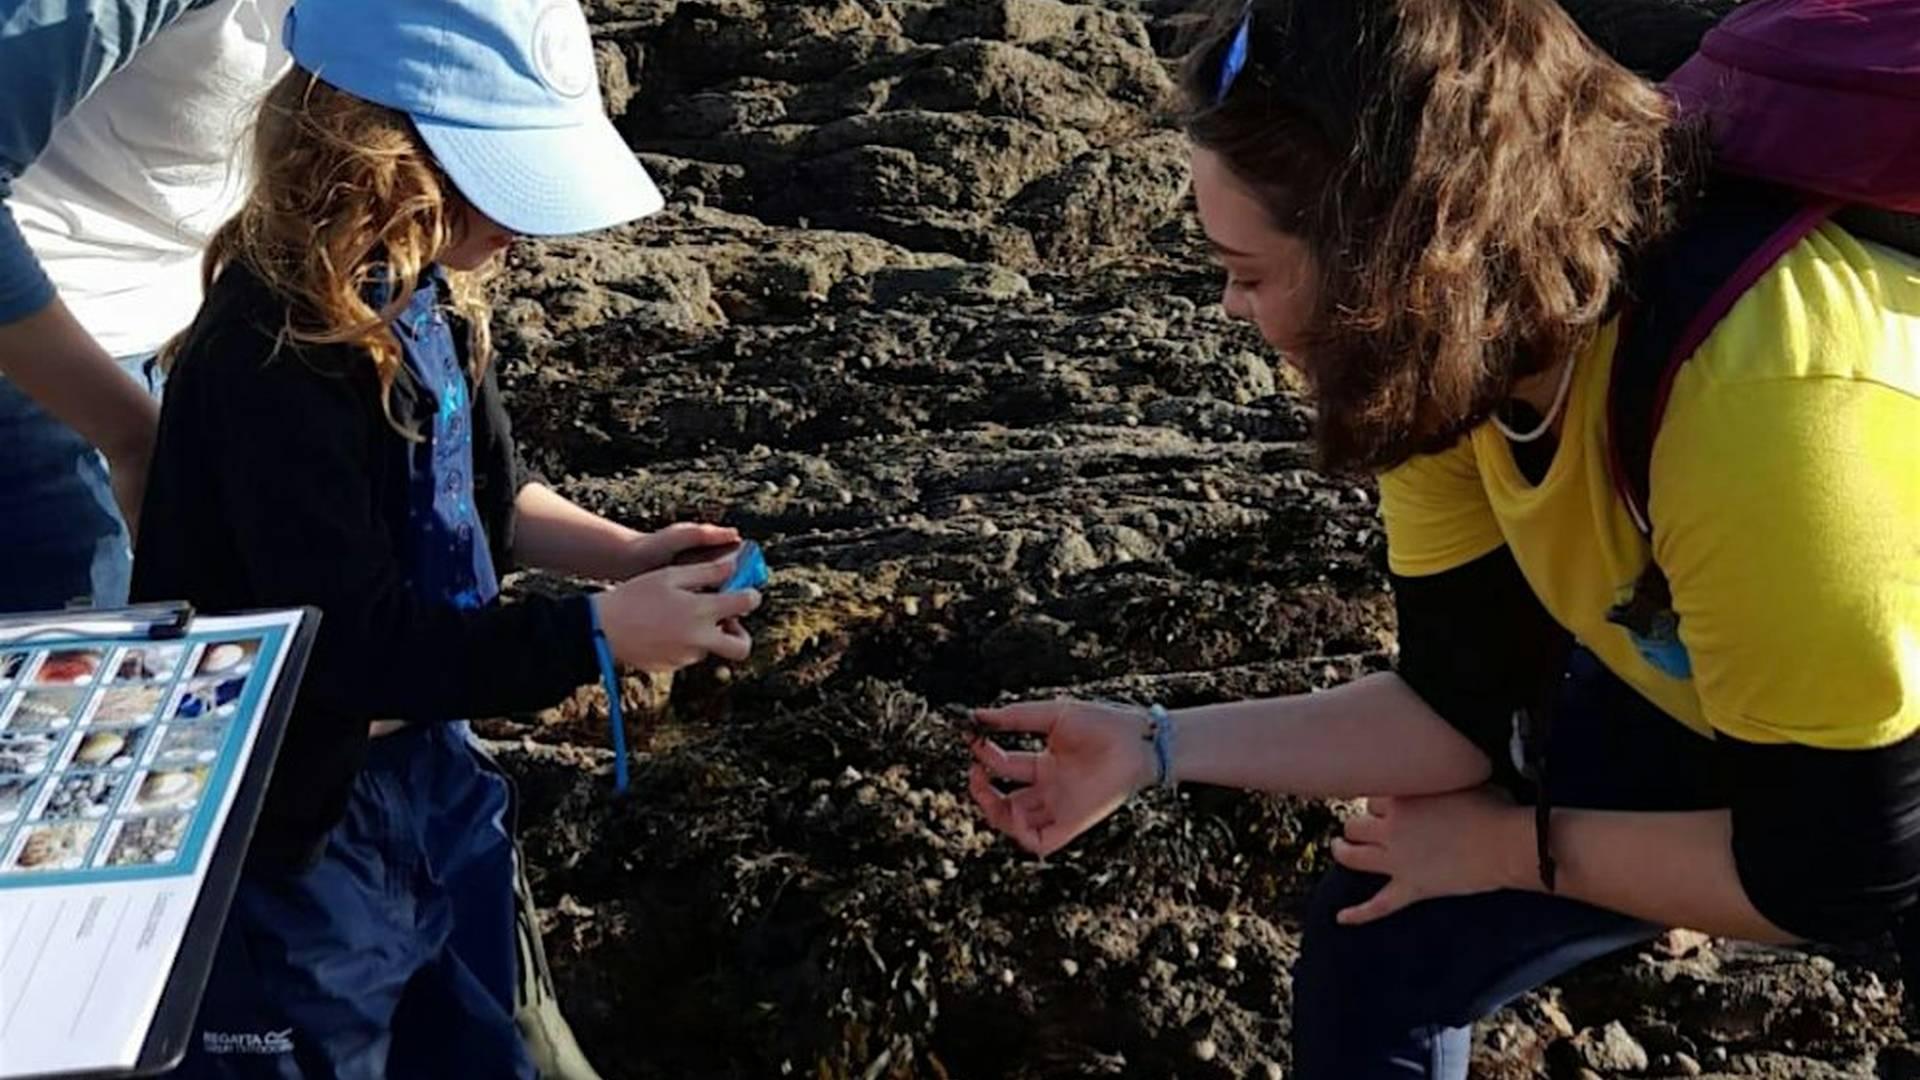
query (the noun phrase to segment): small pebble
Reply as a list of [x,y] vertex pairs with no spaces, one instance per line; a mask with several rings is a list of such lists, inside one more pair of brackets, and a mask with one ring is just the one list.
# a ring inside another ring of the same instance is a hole
[[920,612],[920,602],[917,597],[909,596],[902,599],[901,604],[902,613],[910,618],[918,616]]
[[944,880],[954,880],[959,874],[958,866],[950,859],[942,858],[938,864],[939,873]]
[[1080,970],[1079,964],[1071,958],[1067,958],[1060,961],[1060,967],[1063,974],[1068,978],[1073,978],[1077,976]]
[[1002,986],[1010,988],[1016,983],[1016,976],[1013,970],[1009,968],[1003,968],[999,977]]
[[1201,953],[1201,946],[1196,942],[1189,941],[1185,944],[1185,948],[1187,955],[1190,960],[1197,960]]
[[1284,1070],[1276,1062],[1266,1061],[1261,1064],[1261,1072],[1265,1080],[1284,1080],[1285,1076]]
[[1218,1056],[1218,1045],[1210,1038],[1203,1038],[1196,1041],[1192,1047],[1192,1053],[1195,1059],[1204,1063],[1213,1061]]
[[1237,968],[1237,958],[1235,954],[1228,952],[1220,955],[1216,962],[1218,969],[1224,972],[1234,972]]
[[1673,1055],[1674,1068],[1682,1075],[1690,1077],[1703,1075],[1704,1070],[1701,1064],[1691,1056],[1683,1052],[1678,1052]]

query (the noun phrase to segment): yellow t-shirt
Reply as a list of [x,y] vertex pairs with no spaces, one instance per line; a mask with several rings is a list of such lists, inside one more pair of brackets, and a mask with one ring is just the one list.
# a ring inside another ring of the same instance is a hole
[[1674,718],[1701,732],[1721,731],[1745,741],[1846,749],[1884,746],[1920,730],[1920,259],[1868,244],[1829,224],[1804,239],[1747,292],[1678,374],[1650,467],[1653,546],[1669,582],[1692,677],[1672,677],[1646,661],[1626,630],[1605,618],[1642,573],[1649,549],[1614,492],[1608,468],[1605,410],[1616,328],[1606,327],[1577,365],[1560,443],[1548,473],[1537,487],[1523,478],[1504,436],[1488,423],[1445,452],[1418,458],[1380,477],[1391,569],[1403,576],[1432,575],[1461,566],[1506,544],[1546,609],[1614,672]]

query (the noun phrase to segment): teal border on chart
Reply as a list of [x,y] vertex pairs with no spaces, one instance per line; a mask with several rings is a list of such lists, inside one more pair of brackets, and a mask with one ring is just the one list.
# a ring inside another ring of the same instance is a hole
[[[190,633],[167,641],[106,637],[63,639],[30,644],[29,648],[39,650],[63,650],[99,647],[111,654],[116,648],[183,643],[191,656],[194,646],[252,638],[260,638],[261,646],[219,756],[211,772],[206,791],[220,798],[204,798],[193,811],[194,819],[179,854],[170,864],[159,866],[105,867],[53,872],[0,872],[0,891],[78,885],[104,885],[192,876],[212,830],[215,807],[227,792],[229,783],[238,784],[239,752],[250,730],[258,726],[266,683],[264,673],[278,663],[286,645],[287,627],[279,624],[217,632]],[[48,823],[27,821],[23,818],[0,829],[0,860],[9,852],[20,831]],[[102,851],[113,818],[107,818],[87,849],[90,859]],[[166,699],[168,706],[175,705],[176,689],[192,678],[184,668],[177,672]],[[144,771],[137,765],[128,771],[129,778]],[[84,703],[101,688],[96,681]],[[155,723],[168,723],[165,715]],[[77,726],[68,737],[77,737]]]

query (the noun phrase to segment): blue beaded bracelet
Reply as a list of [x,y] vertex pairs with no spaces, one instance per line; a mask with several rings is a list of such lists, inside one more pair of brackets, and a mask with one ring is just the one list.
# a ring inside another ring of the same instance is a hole
[[1156,785],[1164,790],[1173,790],[1177,785],[1172,766],[1174,749],[1175,727],[1171,714],[1161,705],[1155,704],[1148,707],[1148,736],[1151,740],[1156,766]]

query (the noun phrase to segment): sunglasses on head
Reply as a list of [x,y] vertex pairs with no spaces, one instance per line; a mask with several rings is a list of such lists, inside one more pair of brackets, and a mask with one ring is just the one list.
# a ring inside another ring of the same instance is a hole
[[1253,12],[1250,2],[1222,58],[1213,105],[1218,106],[1223,102],[1246,67],[1250,46],[1251,23]]

